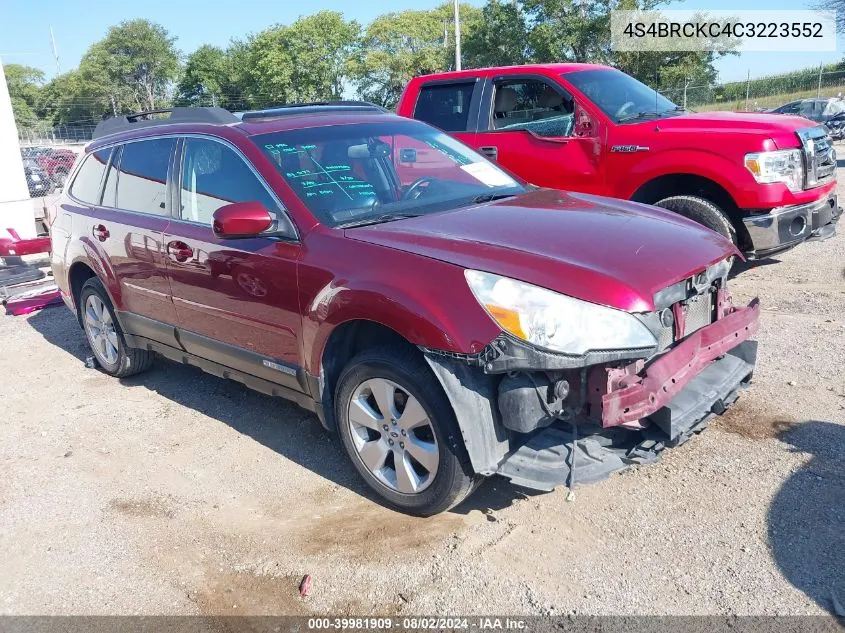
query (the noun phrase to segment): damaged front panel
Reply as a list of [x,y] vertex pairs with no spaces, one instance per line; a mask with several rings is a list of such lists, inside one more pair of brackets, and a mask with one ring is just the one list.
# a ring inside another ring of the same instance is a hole
[[524,486],[547,491],[559,484],[590,483],[628,466],[653,461],[665,447],[679,445],[704,428],[712,417],[722,413],[750,382],[756,359],[756,342],[748,340],[757,330],[760,309],[756,299],[747,308],[734,308],[723,282],[722,268],[716,267],[675,289],[675,295],[686,297],[655,312],[638,315],[658,337],[662,328],[670,330],[665,350],[605,350],[574,357],[541,350],[504,333],[477,355],[461,355],[424,349],[425,356],[444,388],[454,408],[474,470],[483,475],[499,473]]

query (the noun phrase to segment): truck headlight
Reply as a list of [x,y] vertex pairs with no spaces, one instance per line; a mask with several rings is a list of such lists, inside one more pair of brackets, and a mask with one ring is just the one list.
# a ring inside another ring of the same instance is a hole
[[492,318],[502,329],[519,338],[540,348],[572,355],[582,355],[587,352],[627,349],[652,349],[658,345],[654,335],[635,317],[630,313],[576,299],[536,286],[490,273],[465,269],[465,277],[476,299]]
[[762,184],[783,183],[793,192],[801,191],[804,183],[804,167],[801,150],[797,149],[772,151],[752,153],[746,154],[744,162],[746,167],[752,174],[757,182]]

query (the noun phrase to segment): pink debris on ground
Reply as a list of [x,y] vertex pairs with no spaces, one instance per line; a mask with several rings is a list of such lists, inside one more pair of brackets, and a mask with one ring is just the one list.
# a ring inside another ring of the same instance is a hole
[[5,305],[7,314],[16,315],[24,315],[50,306],[57,305],[62,303],[61,295],[58,289],[46,291],[36,295],[30,296],[15,297],[8,300]]

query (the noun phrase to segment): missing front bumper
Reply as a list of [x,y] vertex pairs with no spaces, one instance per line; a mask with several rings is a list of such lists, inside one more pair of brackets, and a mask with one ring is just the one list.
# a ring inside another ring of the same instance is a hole
[[749,384],[756,359],[756,341],[745,341],[721,358],[712,362],[693,378],[665,404],[646,419],[654,424],[641,431],[619,428],[600,429],[588,426],[578,427],[579,433],[589,432],[574,443],[574,475],[569,468],[573,458],[573,437],[571,425],[557,423],[530,436],[528,440],[508,455],[500,465],[498,473],[508,478],[515,484],[547,492],[559,485],[587,484],[596,482],[633,465],[655,462],[663,449],[680,445],[705,428],[714,416],[723,413]]

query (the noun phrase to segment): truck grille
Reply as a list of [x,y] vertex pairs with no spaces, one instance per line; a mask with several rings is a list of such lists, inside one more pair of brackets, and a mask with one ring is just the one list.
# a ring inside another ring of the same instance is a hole
[[806,173],[805,180],[805,190],[823,185],[835,179],[836,171],[836,154],[829,136],[823,126],[800,129],[796,133],[801,141]]

